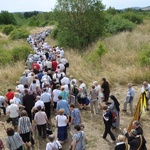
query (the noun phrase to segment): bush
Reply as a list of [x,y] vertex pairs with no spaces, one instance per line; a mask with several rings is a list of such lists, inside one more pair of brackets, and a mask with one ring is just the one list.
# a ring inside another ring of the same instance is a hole
[[2,66],[8,64],[12,62],[12,56],[10,51],[8,50],[2,49],[1,47],[0,52],[0,65]]
[[14,25],[5,25],[2,30],[2,33],[7,34],[5,35],[9,35],[15,28]]
[[18,28],[20,29],[16,29],[11,32],[9,36],[11,40],[22,39],[26,39],[30,33],[29,34],[29,30],[28,32],[27,30],[23,28]]
[[143,23],[143,19],[141,15],[139,13],[135,12],[124,12],[122,15],[122,17],[136,24],[138,24]]
[[150,65],[150,46],[148,45],[144,45],[141,49],[139,55],[141,65],[147,66]]
[[13,48],[12,50],[12,54],[13,60],[14,62],[22,60],[26,60],[29,54],[31,53],[32,49],[29,45],[21,45],[23,46]]
[[106,32],[111,33],[116,33],[124,31],[131,31],[135,28],[135,24],[128,20],[123,18],[119,15],[114,16],[110,15],[107,16],[106,25]]

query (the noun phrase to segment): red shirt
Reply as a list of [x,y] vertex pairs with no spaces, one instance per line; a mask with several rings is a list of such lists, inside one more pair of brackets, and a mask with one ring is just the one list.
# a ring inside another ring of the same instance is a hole
[[39,64],[35,63],[33,63],[32,68],[33,70],[35,66],[36,67],[36,71],[37,69],[39,72],[40,68]]
[[55,71],[57,67],[57,63],[58,62],[54,61],[52,63],[52,71]]
[[7,92],[5,96],[7,97],[8,101],[9,101],[14,98],[14,92],[10,91],[11,92]]

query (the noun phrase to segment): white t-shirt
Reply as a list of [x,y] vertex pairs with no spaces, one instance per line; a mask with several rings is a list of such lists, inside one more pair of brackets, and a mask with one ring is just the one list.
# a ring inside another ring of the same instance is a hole
[[61,64],[65,65],[68,61],[64,58],[63,58],[60,60]]
[[61,93],[61,90],[55,89],[53,91],[53,101],[56,102],[58,101],[58,97]]
[[[47,143],[46,148],[46,150],[52,150],[55,149],[53,148],[58,149],[58,146],[60,149],[61,145],[58,141],[53,141],[55,142],[51,142]],[[57,142],[57,143],[56,144],[56,142]]]
[[67,125],[66,121],[67,119],[68,118],[64,115],[58,115],[57,114],[56,119],[58,123],[58,127],[62,127]]
[[10,118],[15,118],[19,116],[19,112],[18,114],[19,108],[17,104],[12,104],[8,106],[6,110],[6,112],[9,112],[10,114]]
[[39,100],[35,103],[34,107],[42,106],[41,107],[43,110],[44,106],[44,102],[40,100]]
[[63,77],[63,79],[61,81],[62,85],[63,83],[66,84],[70,84],[70,82],[69,78],[65,77]]
[[87,84],[83,83],[79,85],[79,88],[83,89],[84,87],[86,90],[86,85]]

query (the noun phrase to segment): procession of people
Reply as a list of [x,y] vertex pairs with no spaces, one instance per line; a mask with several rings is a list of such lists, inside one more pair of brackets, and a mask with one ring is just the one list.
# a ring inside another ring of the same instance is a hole
[[[46,38],[50,33],[49,29],[48,31],[43,31],[34,35],[30,35],[27,39],[27,41],[31,46],[33,50],[28,56],[26,61],[24,70],[21,77],[16,83],[15,90],[9,89],[6,95],[0,96],[0,107],[3,111],[4,115],[8,114],[7,123],[12,122],[12,127],[6,129],[7,136],[6,141],[7,148],[11,150],[23,150],[24,146],[28,149],[35,145],[33,137],[35,127],[37,130],[38,136],[42,138],[43,140],[47,138],[47,127],[52,127],[52,118],[54,118],[57,131],[57,135],[52,134],[48,136],[50,141],[45,146],[45,150],[56,150],[63,149],[63,145],[68,139],[68,130],[70,130],[72,137],[72,141],[70,144],[70,150],[86,150],[85,133],[83,128],[81,111],[87,111],[88,100],[90,106],[91,114],[100,115],[101,111],[105,129],[102,138],[107,139],[107,134],[109,134],[112,140],[112,144],[116,144],[115,150],[127,150],[129,145],[131,150],[146,150],[146,142],[142,130],[138,121],[133,122],[133,129],[129,134],[126,129],[123,130],[124,134],[118,135],[118,139],[113,133],[111,128],[119,130],[120,124],[120,112],[121,108],[119,101],[115,95],[110,95],[111,92],[109,83],[106,78],[102,78],[102,82],[101,84],[96,81],[93,82],[89,91],[85,82],[81,79],[74,78],[73,75],[67,77],[67,71],[70,64],[66,58],[64,49],[57,46],[52,47],[46,42]],[[130,109],[130,114],[133,115],[134,89],[130,82],[128,86],[127,96],[124,102],[122,109],[123,113],[127,111],[127,106],[129,103]],[[142,92],[146,92],[147,111],[148,109],[148,103],[150,96],[150,86],[145,80],[143,83]],[[2,141],[0,141],[0,150],[4,149],[4,145]],[[127,144],[125,141],[125,136],[127,139]],[[1,125],[5,125],[2,121]]]

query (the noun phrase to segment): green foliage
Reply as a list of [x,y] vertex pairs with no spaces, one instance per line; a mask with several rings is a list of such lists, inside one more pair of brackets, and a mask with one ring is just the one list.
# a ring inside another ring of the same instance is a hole
[[12,54],[13,60],[14,62],[22,60],[26,60],[28,55],[29,55],[32,50],[30,46],[28,45],[22,45],[18,47],[14,47],[12,50]]
[[124,31],[131,31],[135,28],[135,24],[128,20],[123,18],[119,15],[111,16],[113,15],[107,15],[106,26],[106,32],[114,34],[115,33],[121,32]]
[[111,15],[115,15],[119,13],[119,11],[114,8],[110,7],[106,10],[107,13]]
[[35,11],[31,12],[26,12],[25,11],[24,16],[26,19],[31,17],[34,16],[38,15],[40,13],[38,11]]
[[57,5],[56,5],[54,13],[55,13],[55,18],[57,18],[58,24],[58,31],[60,32],[57,37],[58,39],[58,44],[59,42],[62,46],[67,47],[80,48],[81,50],[89,44],[94,41],[101,35],[102,35],[104,27],[104,15],[103,11],[104,7],[101,2],[100,0],[93,0],[95,1],[87,0],[81,0],[83,1],[77,0],[67,0],[69,1],[63,0],[59,0]]
[[6,25],[11,24],[16,25],[17,22],[16,21],[12,13],[10,13],[7,11],[2,11],[0,14],[0,24],[5,24]]
[[36,16],[34,16],[30,18],[29,19],[28,25],[30,26],[34,26],[38,27],[40,25],[40,21],[38,20]]
[[130,11],[126,11],[128,12],[124,12],[122,15],[123,18],[127,19],[136,24],[140,24],[144,22],[143,21],[142,15],[139,14],[141,13]]
[[4,65],[8,64],[12,62],[12,58],[11,51],[7,50],[1,48],[0,51],[0,65]]
[[97,48],[95,50],[91,51],[89,55],[87,56],[86,57],[87,61],[89,62],[89,61],[96,64],[100,64],[98,63],[101,62],[101,59],[103,55],[107,52],[107,50],[104,45],[100,40],[97,44]]
[[28,33],[30,32],[23,28],[19,28],[14,30],[10,33],[10,35],[9,36],[11,40],[24,39],[26,39],[30,33]]
[[15,26],[13,25],[5,25],[2,30],[2,34],[3,33],[7,35],[9,35],[15,28]]
[[150,64],[150,45],[145,45],[140,49],[139,56],[139,57],[141,65],[149,66]]

